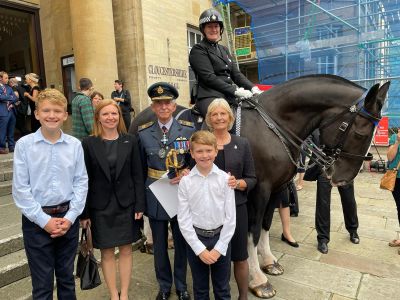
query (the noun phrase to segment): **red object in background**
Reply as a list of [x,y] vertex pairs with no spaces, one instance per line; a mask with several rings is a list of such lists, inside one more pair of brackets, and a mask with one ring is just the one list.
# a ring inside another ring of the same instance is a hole
[[260,90],[265,91],[270,89],[274,86],[270,85],[256,84],[256,85]]
[[377,128],[374,139],[375,145],[386,146],[388,146],[389,142],[389,135],[388,128],[389,122],[388,117],[382,117],[377,127]]

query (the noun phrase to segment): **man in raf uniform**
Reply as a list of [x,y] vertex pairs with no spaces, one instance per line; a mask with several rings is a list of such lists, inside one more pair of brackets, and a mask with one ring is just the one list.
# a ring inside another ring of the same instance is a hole
[[[172,85],[162,82],[151,85],[148,89],[148,94],[152,101],[151,107],[157,117],[157,121],[146,123],[138,128],[138,138],[146,181],[146,202],[147,206],[145,214],[148,216],[153,236],[154,264],[156,275],[160,289],[156,300],[161,300],[169,298],[173,280],[177,291],[178,299],[190,299],[186,282],[187,259],[186,254],[186,244],[178,226],[177,217],[170,217],[150,189],[150,185],[168,171],[168,176],[171,180],[171,184],[178,184],[181,177],[180,172],[188,163],[190,158],[189,151],[189,140],[194,130],[194,126],[191,122],[175,120],[172,115],[176,108],[175,99],[179,96],[178,92]],[[169,222],[171,227],[174,241],[175,257],[173,274],[172,272],[167,250],[168,246],[168,226]]]

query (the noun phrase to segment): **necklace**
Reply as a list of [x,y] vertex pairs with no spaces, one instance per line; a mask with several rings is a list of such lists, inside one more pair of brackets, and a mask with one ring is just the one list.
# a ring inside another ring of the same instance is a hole
[[119,137],[119,135],[115,136],[117,137],[111,138],[104,138],[103,136],[103,140],[113,141],[118,139]]

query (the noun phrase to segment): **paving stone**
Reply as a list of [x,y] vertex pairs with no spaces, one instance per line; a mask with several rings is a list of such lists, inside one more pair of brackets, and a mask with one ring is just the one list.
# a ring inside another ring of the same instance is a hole
[[378,277],[367,274],[364,274],[362,280],[360,289],[358,295],[358,299],[366,300],[387,299],[400,299],[400,279],[396,280],[392,279]]
[[280,261],[282,265],[286,266],[284,275],[282,277],[302,285],[310,286],[322,290],[339,294],[347,297],[351,297],[355,298],[361,278],[361,274],[355,271],[313,261],[289,255],[285,255]]
[[[394,238],[395,236],[393,232],[393,230],[383,229],[374,227],[364,226],[360,226],[358,230],[358,233],[361,239],[364,237],[370,238],[372,239],[384,241],[388,242]],[[348,234],[347,229],[346,231],[345,226],[342,226],[339,231],[339,232],[344,234]]]
[[[11,194],[7,194],[9,195],[0,196],[0,207],[1,209],[4,205],[8,205],[13,204],[14,206],[14,202]],[[0,222],[0,226],[3,225],[3,222]]]
[[352,270],[377,276],[396,279],[400,279],[400,261],[399,259],[398,264],[392,263],[385,263],[381,262],[376,258],[368,258],[348,253],[338,252],[334,250],[330,250],[327,255],[322,255],[320,261],[320,262]]
[[326,300],[330,299],[330,292],[329,292],[302,284],[297,283],[287,279],[282,276],[268,276],[271,283],[277,291],[277,295],[285,299],[308,300]]
[[354,298],[344,297],[344,296],[336,294],[333,294],[331,300],[352,300],[356,298]]

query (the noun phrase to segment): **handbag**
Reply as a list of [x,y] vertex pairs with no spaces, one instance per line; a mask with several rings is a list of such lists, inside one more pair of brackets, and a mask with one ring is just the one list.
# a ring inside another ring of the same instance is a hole
[[394,191],[397,175],[398,169],[400,166],[400,160],[399,162],[395,168],[387,170],[381,179],[380,186],[381,189],[389,190],[390,191]]
[[100,285],[101,281],[98,269],[98,263],[93,253],[93,247],[90,226],[88,225],[86,229],[82,228],[81,240],[80,241],[80,248],[78,256],[76,271],[76,276],[80,278],[80,286],[82,290],[92,289]]

